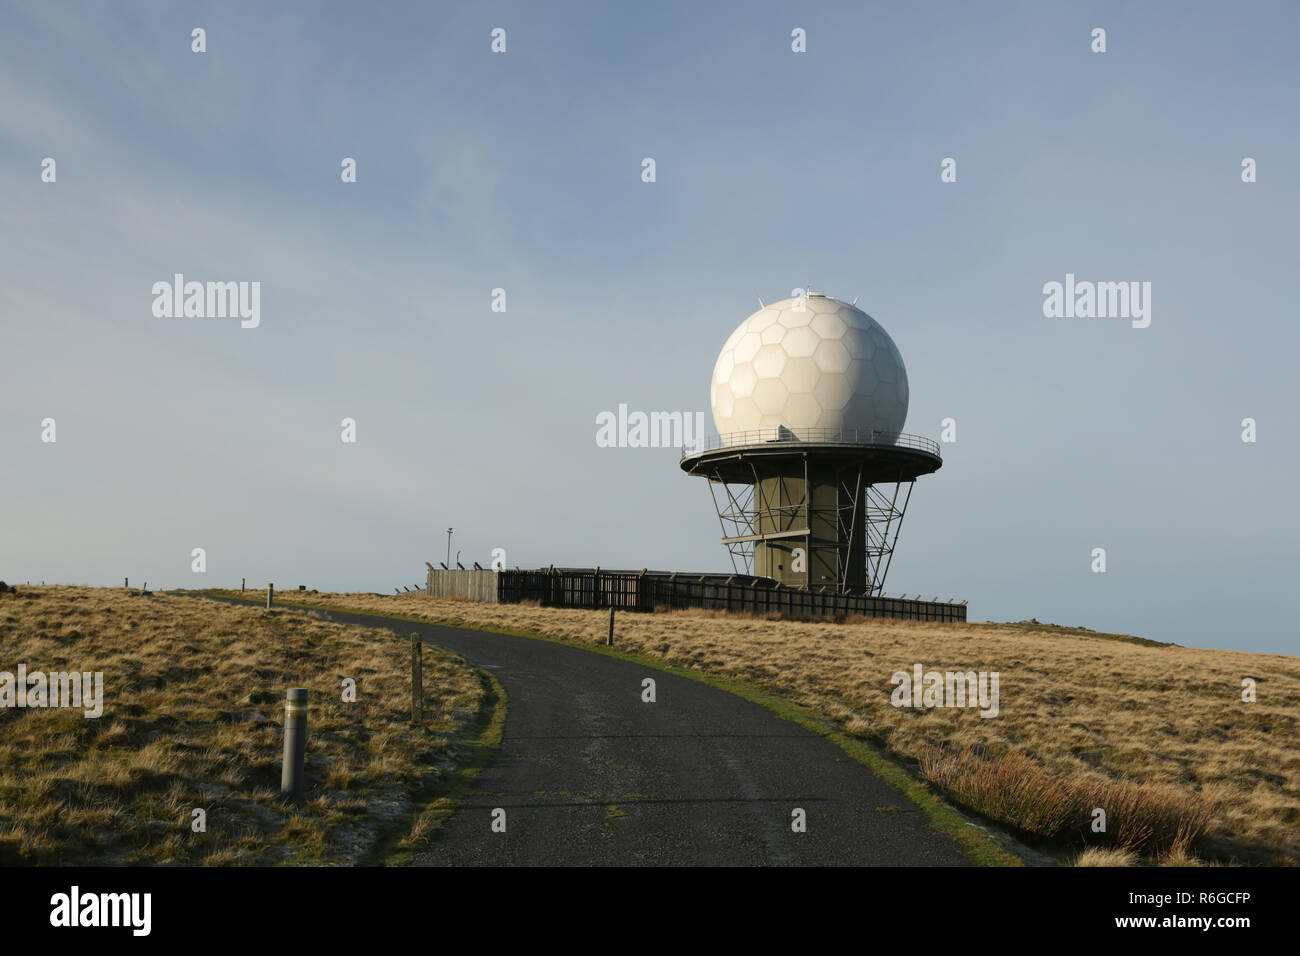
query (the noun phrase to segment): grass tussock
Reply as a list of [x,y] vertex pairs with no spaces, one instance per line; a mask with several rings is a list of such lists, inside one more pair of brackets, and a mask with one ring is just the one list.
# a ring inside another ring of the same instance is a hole
[[[477,721],[484,690],[478,674],[459,658],[424,649],[425,728],[410,727],[410,648],[387,631],[328,624],[313,613],[229,606],[214,602],[113,589],[25,587],[0,595],[0,671],[101,671],[104,682],[103,716],[87,720],[81,709],[0,709],[0,864],[142,865],[147,864],[232,865],[294,863],[344,864],[368,861],[410,827],[427,792],[454,773],[465,731]],[[310,689],[306,798],[296,807],[280,797],[284,690],[291,686]],[[356,680],[356,701],[344,701],[344,678]],[[206,832],[194,832],[195,809],[206,813]]]
[[1122,849],[1108,849],[1093,847],[1083,851],[1074,859],[1074,867],[1129,867],[1138,865],[1138,858],[1130,851]]
[[[980,755],[1018,754],[1050,780],[1112,781],[1121,818],[1131,817],[1127,786],[1149,795],[1159,789],[1211,807],[1198,852],[1227,861],[1281,863],[1300,861],[1300,658],[1284,656],[1197,649],[1031,621],[1010,624],[950,624],[882,619],[800,622],[693,609],[650,614],[617,613],[615,643],[626,651],[735,682],[747,683],[835,721],[848,732],[903,759],[917,762],[934,751]],[[596,645],[606,643],[609,611],[450,601],[413,593],[392,596],[324,593],[303,598],[304,603],[489,630],[525,632]],[[891,676],[919,664],[939,670],[999,672],[1001,709],[995,718],[981,718],[974,710],[894,708]],[[1152,847],[1168,829],[1163,803],[1152,797]],[[1242,702],[1242,679],[1255,678],[1257,702]],[[1030,815],[1051,813],[1030,803],[1023,811]],[[987,803],[1006,799],[993,792]]]
[[1186,853],[1202,839],[1211,818],[1211,805],[1200,796],[1160,786],[1140,784],[1095,774],[1075,775],[1049,771],[1023,754],[1013,752],[994,757],[981,756],[967,750],[956,753],[928,753],[920,759],[922,775],[967,808],[1040,839],[1121,850],[1151,858]]

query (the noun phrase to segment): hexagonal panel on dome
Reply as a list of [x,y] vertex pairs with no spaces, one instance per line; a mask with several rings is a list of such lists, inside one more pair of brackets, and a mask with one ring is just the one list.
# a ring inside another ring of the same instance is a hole
[[773,344],[777,344],[781,342],[788,329],[777,321],[762,331],[760,338],[764,345]]
[[841,340],[823,340],[818,345],[813,356],[816,363],[821,370],[832,373],[843,373],[848,370],[850,362],[850,354]]
[[781,342],[781,346],[787,355],[792,358],[803,357],[811,357],[821,340],[815,331],[810,326],[788,329]]
[[847,376],[833,375],[822,375],[813,389],[813,395],[820,407],[824,410],[830,412],[838,412],[844,409],[854,394],[852,382]]
[[734,355],[733,351],[724,349],[718,359],[714,372],[714,383],[726,382],[730,375],[734,367]]
[[839,313],[819,313],[814,315],[810,324],[811,328],[821,339],[838,339],[842,338],[850,326]]
[[856,383],[855,391],[869,395],[874,392],[878,381],[874,365],[871,361],[855,359],[851,361],[847,375],[851,381]]
[[751,362],[761,345],[760,337],[757,333],[747,332],[740,340],[734,348],[734,358],[737,363]]
[[841,340],[852,357],[858,359],[869,359],[875,354],[875,347],[867,331],[856,328],[848,330]]
[[868,432],[872,430],[885,430],[883,421],[879,418],[870,394],[857,393],[853,396],[845,408],[844,413],[844,427],[857,429],[864,432]]
[[774,379],[780,377],[787,360],[787,355],[780,343],[771,345],[763,345],[753,359],[754,370],[759,379]]
[[902,431],[903,419],[902,409],[892,389],[876,394],[873,398],[873,405],[877,423],[874,427],[881,431],[888,433],[896,433]]
[[729,388],[719,388],[712,404],[715,416],[731,417],[734,413],[735,399],[733,394]]
[[[750,397],[735,399],[732,415],[729,420],[731,424],[725,428],[719,427],[719,434],[725,434],[729,432],[755,430],[761,427],[763,417]],[[715,410],[715,423],[717,420],[717,414]]]
[[790,394],[811,393],[821,377],[822,371],[814,360],[810,358],[791,358],[786,361],[780,375],[781,380],[786,386]]
[[807,423],[804,427],[810,427],[819,428],[828,427],[825,421],[827,414],[818,402],[814,395],[810,393],[791,393],[787,399],[783,413],[784,421]]
[[[778,379],[761,379],[755,386],[752,399],[759,412],[767,417],[780,415],[790,394],[784,383]],[[791,424],[783,422],[779,424]]]
[[879,381],[891,383],[896,382],[900,366],[888,350],[877,350],[872,360]]
[[814,312],[806,308],[802,311],[795,311],[793,308],[783,309],[779,318],[779,322],[788,329],[796,328],[808,325],[811,321]]
[[736,398],[745,398],[750,396],[757,381],[757,377],[751,364],[746,363],[737,365],[726,383],[719,383],[720,387],[728,387]]

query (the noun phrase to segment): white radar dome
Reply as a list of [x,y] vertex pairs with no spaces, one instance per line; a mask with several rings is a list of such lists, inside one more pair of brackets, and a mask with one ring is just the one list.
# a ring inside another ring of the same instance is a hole
[[791,298],[767,305],[744,320],[725,342],[715,366],[711,387],[711,403],[715,426],[720,435],[783,426],[800,438],[800,431],[852,429],[899,434],[906,420],[909,398],[908,381],[902,357],[891,338],[875,320],[854,306],[818,293],[809,293],[806,298]]

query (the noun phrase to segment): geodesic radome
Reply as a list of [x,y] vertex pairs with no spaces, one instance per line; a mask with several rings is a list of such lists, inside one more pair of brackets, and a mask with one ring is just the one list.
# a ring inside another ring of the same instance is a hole
[[795,310],[798,300],[792,298],[769,304],[743,321],[724,344],[713,372],[710,403],[719,435],[784,425],[798,436],[801,429],[851,429],[900,433],[906,420],[909,396],[906,370],[895,343],[874,319],[850,304],[812,292],[803,301],[804,311]]

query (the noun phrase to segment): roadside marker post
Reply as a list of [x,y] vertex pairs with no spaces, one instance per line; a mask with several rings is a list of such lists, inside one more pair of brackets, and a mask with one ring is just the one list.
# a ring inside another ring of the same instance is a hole
[[412,713],[411,721],[414,726],[423,726],[422,654],[422,642],[417,634],[411,633],[412,697],[411,703]]
[[307,727],[307,688],[291,688],[287,690],[284,732],[284,746],[281,787],[281,794],[295,801],[302,799],[304,784],[305,746]]
[[611,606],[610,610],[609,629],[607,642],[607,646],[613,647],[614,645],[615,608]]
[[273,605],[274,587],[273,583],[268,585],[266,609],[270,609]]

